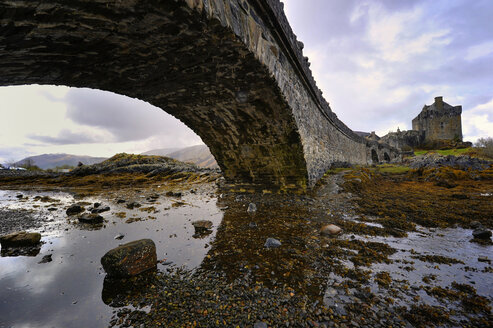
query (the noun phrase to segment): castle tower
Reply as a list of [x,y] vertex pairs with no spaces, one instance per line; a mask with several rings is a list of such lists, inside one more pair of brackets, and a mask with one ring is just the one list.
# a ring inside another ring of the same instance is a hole
[[462,106],[452,106],[443,101],[443,97],[438,95],[432,105],[425,105],[419,115],[412,120],[412,124],[413,130],[419,131],[422,135],[425,141],[446,140],[458,140],[462,141],[462,133],[461,118]]

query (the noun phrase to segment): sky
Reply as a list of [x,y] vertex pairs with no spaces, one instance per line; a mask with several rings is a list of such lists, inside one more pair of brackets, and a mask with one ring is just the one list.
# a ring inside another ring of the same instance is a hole
[[[353,130],[370,132],[375,131],[381,137],[390,131],[411,129],[411,120],[421,111],[424,104],[431,104],[435,96],[443,96],[446,103],[463,106],[462,120],[464,139],[475,142],[479,137],[493,136],[493,1],[428,0],[284,0],[286,15],[298,39],[304,43],[304,53],[309,59],[314,77],[331,107],[341,120]],[[66,153],[97,156],[111,156],[117,152],[140,153],[151,149],[185,147],[202,143],[201,139],[182,123],[160,109],[142,101],[98,90],[70,88],[62,86],[31,86],[0,87],[0,163],[15,161],[31,155],[46,153]]]

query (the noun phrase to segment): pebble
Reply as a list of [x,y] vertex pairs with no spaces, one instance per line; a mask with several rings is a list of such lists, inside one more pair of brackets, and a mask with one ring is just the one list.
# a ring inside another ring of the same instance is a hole
[[329,225],[325,225],[321,228],[320,233],[323,235],[335,235],[339,234],[342,230],[341,228],[333,224],[327,224]]
[[251,222],[247,225],[251,228],[257,228],[257,224],[255,222]]
[[480,256],[479,258],[478,256],[478,261],[483,262],[491,263],[491,261],[488,257],[484,256]]
[[281,246],[282,245],[280,241],[274,238],[267,238],[266,243],[265,241],[264,247],[269,248],[276,248]]
[[247,211],[249,213],[255,213],[257,210],[257,206],[253,203],[249,203]]

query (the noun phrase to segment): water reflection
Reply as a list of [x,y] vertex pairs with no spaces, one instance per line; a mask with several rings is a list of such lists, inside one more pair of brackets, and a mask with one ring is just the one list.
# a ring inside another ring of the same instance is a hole
[[38,255],[40,253],[41,249],[41,244],[38,245],[26,247],[2,247],[0,253],[2,258],[3,257],[10,257],[25,256],[34,257]]
[[[96,327],[107,326],[113,309],[105,304],[121,304],[122,295],[130,295],[147,285],[124,284],[104,282],[105,275],[100,263],[100,258],[109,250],[129,241],[150,237],[156,244],[158,260],[191,269],[198,267],[206,255],[214,233],[222,218],[222,213],[216,206],[216,197],[210,193],[186,194],[182,196],[183,205],[176,207],[171,206],[175,201],[161,194],[157,201],[147,202],[144,197],[137,197],[141,207],[130,210],[123,204],[116,204],[117,198],[103,201],[111,206],[111,211],[102,214],[106,221],[103,225],[96,227],[78,222],[75,217],[67,218],[64,209],[77,201],[72,195],[64,193],[30,192],[29,200],[23,199],[21,206],[15,196],[17,191],[3,191],[0,196],[0,209],[31,208],[39,213],[46,210],[42,207],[38,208],[33,196],[38,195],[60,199],[57,211],[45,211],[54,221],[33,230],[41,232],[43,244],[36,254],[29,253],[33,256],[0,257],[0,326],[59,327]],[[191,222],[198,219],[206,219],[213,222],[212,234],[201,239],[193,238],[194,230]],[[43,256],[52,254],[52,262],[39,264]],[[92,203],[102,200],[94,198],[86,198],[82,200]],[[122,241],[114,238],[119,234],[125,235]],[[130,218],[136,218],[130,223],[124,223]],[[160,263],[159,268],[163,269],[167,267]],[[2,255],[9,250],[1,249]],[[24,314],[29,308],[29,316]]]
[[[244,195],[240,197],[231,195],[220,200],[218,206],[225,209],[224,216],[211,247],[200,268],[206,271],[222,271],[230,281],[241,279],[259,283],[269,287],[282,286],[292,288],[314,297],[318,297],[325,288],[326,280],[319,274],[323,264],[330,267],[328,262],[321,257],[318,262],[315,258],[313,239],[318,237],[317,223],[307,219],[313,216],[302,198],[295,196],[285,196],[265,195],[260,198],[253,195]],[[281,242],[283,246],[276,248],[267,248],[263,246],[268,238],[275,238]],[[248,213],[247,209],[250,202],[257,203],[258,210],[254,214]]]
[[136,277],[119,279],[111,278],[107,276],[104,278],[102,291],[101,294],[101,298],[104,303],[112,307],[120,307],[127,306],[129,302],[129,299],[136,299],[139,294],[144,290],[147,290],[153,286],[155,286],[157,281],[156,274],[156,270],[151,270],[153,271],[143,273]]

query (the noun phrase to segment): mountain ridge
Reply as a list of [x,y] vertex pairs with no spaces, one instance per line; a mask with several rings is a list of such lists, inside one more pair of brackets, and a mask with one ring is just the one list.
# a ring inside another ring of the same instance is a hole
[[179,149],[169,152],[165,152],[165,150],[173,148],[167,148],[150,150],[140,154],[147,155],[153,155],[166,156],[183,162],[187,162],[192,163],[200,167],[209,168],[219,168],[215,159],[212,155],[209,149],[204,143],[200,145],[196,145]]
[[26,164],[30,161],[32,161],[31,165],[35,165],[42,169],[50,169],[65,165],[72,166],[77,166],[79,162],[81,162],[86,165],[89,165],[99,163],[107,159],[107,157],[96,157],[85,155],[75,155],[63,153],[51,153],[49,154],[44,154],[32,156],[27,157],[22,159],[15,163],[14,162],[15,166],[21,166]]

